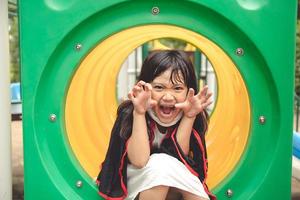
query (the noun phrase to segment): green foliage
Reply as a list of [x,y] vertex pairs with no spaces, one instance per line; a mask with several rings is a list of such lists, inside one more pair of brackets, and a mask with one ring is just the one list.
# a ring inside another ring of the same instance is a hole
[[20,74],[19,55],[19,41],[18,24],[17,7],[14,1],[9,1],[8,7],[9,17],[9,41],[10,61],[10,78],[11,82],[20,82]]
[[10,50],[10,74],[11,82],[19,82],[20,80],[20,72],[19,67],[20,69],[19,62],[19,48],[18,29],[18,21],[17,17],[13,17],[11,21],[12,22],[9,36]]
[[177,39],[171,38],[161,38],[163,39],[159,39],[160,43],[161,43],[166,46],[172,49],[178,49],[182,50],[186,47],[187,43],[185,41]]

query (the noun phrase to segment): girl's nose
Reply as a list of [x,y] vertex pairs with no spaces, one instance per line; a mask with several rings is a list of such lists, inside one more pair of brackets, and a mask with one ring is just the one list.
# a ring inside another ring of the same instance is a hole
[[165,93],[162,99],[165,101],[173,101],[175,98],[173,95],[168,92],[166,93]]

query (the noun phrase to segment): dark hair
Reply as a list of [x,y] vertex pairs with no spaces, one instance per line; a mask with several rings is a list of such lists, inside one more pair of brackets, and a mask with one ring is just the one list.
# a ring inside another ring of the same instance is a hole
[[153,81],[156,77],[160,75],[167,70],[171,68],[171,79],[172,83],[181,82],[180,73],[182,74],[184,82],[188,88],[193,88],[196,94],[198,92],[197,81],[195,74],[194,67],[190,59],[187,54],[183,51],[173,50],[166,50],[164,51],[155,51],[150,54],[145,60],[142,66],[141,72],[139,78],[139,79],[149,83]]
[[[196,77],[194,67],[190,59],[187,54],[183,51],[175,50],[162,50],[158,51],[155,51],[149,54],[143,63],[138,81],[142,80],[150,84],[156,77],[160,75],[167,70],[170,69],[172,70],[170,80],[171,78],[172,83],[178,82],[182,82],[181,74],[182,75],[184,83],[188,88],[193,88],[196,94],[198,91],[198,86]],[[121,119],[121,136],[126,138],[129,137],[132,131],[133,115],[132,117],[133,107],[132,102],[128,100],[119,105],[118,112],[117,111],[118,116],[122,115],[124,117]],[[206,132],[207,128],[208,119],[208,115],[206,111],[197,115],[194,125],[194,127],[197,131],[202,133]],[[150,117],[146,115],[147,122]]]

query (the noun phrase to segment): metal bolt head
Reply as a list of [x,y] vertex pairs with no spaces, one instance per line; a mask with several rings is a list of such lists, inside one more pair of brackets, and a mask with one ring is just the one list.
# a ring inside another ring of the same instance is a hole
[[153,7],[152,10],[152,14],[154,15],[158,15],[160,12],[159,7]]
[[78,180],[76,183],[76,187],[78,188],[82,187],[83,184],[81,180]]
[[227,197],[229,197],[229,198],[233,196],[233,190],[232,189],[228,189],[226,192]]
[[76,51],[80,51],[82,47],[82,44],[79,43],[75,45],[75,49]]
[[265,116],[260,116],[259,119],[260,124],[265,124],[266,119]]
[[51,122],[55,122],[56,120],[56,115],[54,114],[50,114],[49,119]]
[[237,48],[235,52],[237,54],[235,55],[242,56],[244,55],[244,51],[243,48]]

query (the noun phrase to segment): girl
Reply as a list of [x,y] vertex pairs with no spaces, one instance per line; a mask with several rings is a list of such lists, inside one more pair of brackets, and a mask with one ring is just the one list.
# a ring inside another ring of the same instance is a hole
[[133,88],[128,95],[129,99],[121,104],[118,109],[116,121],[112,130],[110,142],[106,157],[102,165],[101,171],[98,176],[97,181],[99,188],[99,194],[106,199],[117,200],[125,199],[132,200],[136,199],[145,200],[182,199],[195,200],[216,199],[214,195],[210,193],[205,183],[207,174],[207,160],[205,142],[205,133],[207,129],[208,117],[205,108],[212,103],[209,99],[212,93],[208,93],[208,86],[204,87],[198,94],[197,82],[193,66],[189,58],[183,51],[171,50],[153,52],[145,60],[142,67],[138,83]]

